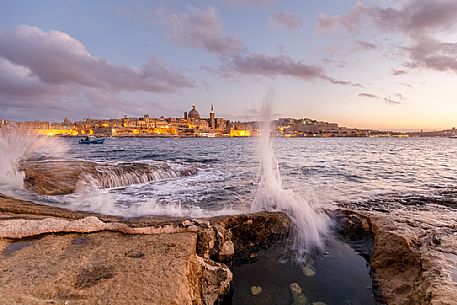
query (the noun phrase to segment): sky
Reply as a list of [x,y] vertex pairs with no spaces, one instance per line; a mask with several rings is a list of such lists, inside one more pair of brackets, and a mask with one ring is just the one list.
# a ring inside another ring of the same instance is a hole
[[88,118],[142,117],[145,113],[155,117],[180,117],[195,104],[202,117],[207,117],[213,103],[217,117],[246,121],[257,119],[259,107],[269,92],[273,92],[273,112],[275,117],[310,118],[337,123],[347,127],[399,130],[438,130],[457,126],[457,0],[433,0],[361,1],[338,0],[282,1],[277,0],[151,1],[0,0],[0,119],[62,121],[65,116],[73,120]]

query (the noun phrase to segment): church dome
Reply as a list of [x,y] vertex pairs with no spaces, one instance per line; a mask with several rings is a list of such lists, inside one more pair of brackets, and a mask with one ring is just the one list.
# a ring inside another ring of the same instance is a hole
[[200,119],[200,116],[197,110],[196,109],[195,105],[193,105],[192,108],[193,109],[189,112],[188,117],[191,119]]

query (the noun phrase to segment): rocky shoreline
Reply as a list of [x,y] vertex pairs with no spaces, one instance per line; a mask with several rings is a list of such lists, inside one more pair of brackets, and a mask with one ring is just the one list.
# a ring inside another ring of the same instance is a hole
[[[271,212],[200,219],[179,219],[168,217],[126,218],[71,211],[18,200],[2,196],[0,202],[0,304],[223,304],[230,296],[233,279],[230,267],[235,264],[247,263],[255,259],[257,253],[287,236],[291,230],[291,221],[284,213]],[[343,209],[331,212],[344,235],[354,239],[367,238],[371,240],[370,247],[365,252],[381,294],[387,304],[456,304],[457,292],[457,211],[445,206],[427,205],[420,208],[398,208],[386,211]]]
[[457,211],[444,206],[430,205],[417,210],[409,209],[397,209],[383,212],[359,210],[342,210],[340,216],[343,220],[342,228],[346,235],[357,239],[367,235],[372,241],[370,249],[366,249],[368,254],[367,258],[374,273],[374,279],[381,293],[387,304],[403,305],[414,304],[420,305],[457,304]]
[[268,247],[271,243],[288,235],[291,224],[286,214],[264,212],[255,214],[219,217],[208,219],[181,219],[154,217],[145,217],[133,219],[76,212],[21,201],[3,196],[0,200],[0,304],[221,304],[230,293],[233,279],[228,265],[247,259],[261,249]]

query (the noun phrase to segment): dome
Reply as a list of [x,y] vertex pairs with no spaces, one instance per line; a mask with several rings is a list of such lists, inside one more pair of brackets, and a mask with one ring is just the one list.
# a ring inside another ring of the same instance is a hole
[[193,105],[191,110],[188,115],[188,118],[193,119],[200,119],[200,116],[197,110],[196,109],[195,105]]

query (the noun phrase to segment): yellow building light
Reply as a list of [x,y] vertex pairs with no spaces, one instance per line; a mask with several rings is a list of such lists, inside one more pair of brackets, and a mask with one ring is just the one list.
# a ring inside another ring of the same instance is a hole
[[230,132],[230,137],[248,137],[252,136],[251,131],[249,130],[239,130],[231,129]]

